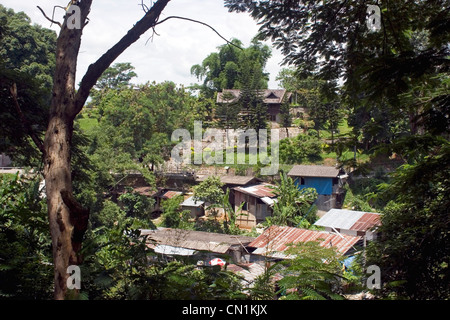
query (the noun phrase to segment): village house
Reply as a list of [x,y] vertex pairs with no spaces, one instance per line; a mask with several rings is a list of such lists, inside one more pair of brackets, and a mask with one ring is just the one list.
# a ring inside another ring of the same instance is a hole
[[230,258],[230,262],[235,263],[247,262],[243,257],[249,253],[246,248],[248,244],[254,240],[254,237],[206,232],[180,229],[166,228],[159,228],[155,230],[141,229],[141,236],[147,236],[147,246],[155,252],[165,256],[186,256],[191,257],[196,260],[200,260],[209,261],[217,257],[226,256]]
[[290,244],[303,243],[314,241],[318,241],[322,247],[333,247],[339,252],[344,255],[350,255],[354,253],[361,242],[361,237],[342,234],[333,233],[325,231],[320,231],[297,228],[285,226],[275,226],[275,225],[268,228],[252,242],[247,245],[252,255],[258,255],[266,258],[268,257],[274,259],[284,259],[289,258],[285,252],[289,247]]
[[181,208],[190,212],[191,219],[192,218],[197,218],[201,217],[205,215],[205,202],[203,201],[194,199],[194,196],[189,196],[191,197],[186,198],[180,205]]
[[324,227],[327,232],[338,232],[342,234],[353,236],[363,236],[364,242],[376,239],[377,235],[377,227],[381,225],[380,218],[380,213],[375,213],[358,211],[339,209],[330,209],[327,213],[314,223],[317,226]]
[[[219,181],[223,184],[222,189],[226,194],[227,189],[231,190],[230,191],[230,196],[229,200],[231,205],[234,207],[235,201],[235,194],[234,187],[241,187],[259,183],[261,180],[253,176],[226,175],[215,175],[221,180]],[[196,177],[196,182],[203,182],[212,175],[206,175],[200,176],[200,175]]]
[[[273,211],[272,207],[276,199],[273,188],[276,186],[266,183],[260,183],[252,185],[233,188],[234,192],[234,207],[237,215],[236,224],[241,228],[250,229],[265,221],[266,217],[271,216]],[[238,210],[242,203],[242,211],[240,215]]]
[[[289,103],[291,103],[292,94],[284,89],[264,89],[266,90],[261,90],[263,98],[263,102],[267,105],[267,119],[274,123],[281,123],[280,108],[282,103],[286,101]],[[241,90],[237,89],[224,89],[223,91],[218,93],[216,101],[219,104],[234,103],[238,101],[240,96]]]
[[295,165],[287,174],[294,179],[295,183],[299,189],[308,188],[313,188],[318,192],[318,197],[315,203],[319,210],[327,211],[333,208],[339,208],[342,206],[345,194],[344,186],[347,176],[343,170],[334,167],[314,165]]

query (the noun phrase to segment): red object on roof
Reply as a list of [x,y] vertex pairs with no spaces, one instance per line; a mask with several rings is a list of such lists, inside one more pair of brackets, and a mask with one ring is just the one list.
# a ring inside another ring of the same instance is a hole
[[258,248],[255,254],[262,254],[272,252],[282,252],[286,250],[289,244],[293,244],[301,242],[318,241],[322,247],[334,247],[344,255],[349,250],[362,238],[358,236],[340,235],[323,231],[310,230],[284,226],[272,226],[267,229],[248,246],[251,247]]
[[224,266],[226,263],[227,262],[219,258],[214,258],[216,259],[213,259],[208,263],[212,266],[218,265],[220,266]]

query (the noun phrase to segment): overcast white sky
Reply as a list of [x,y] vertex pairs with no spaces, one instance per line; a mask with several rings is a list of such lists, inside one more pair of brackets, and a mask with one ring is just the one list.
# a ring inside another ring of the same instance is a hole
[[[192,65],[201,63],[204,58],[211,52],[215,52],[217,47],[224,44],[223,40],[207,27],[187,21],[171,19],[158,26],[156,30],[159,35],[146,43],[152,33],[148,32],[122,54],[115,62],[131,62],[138,76],[134,83],[144,83],[148,81],[161,82],[167,80],[187,86],[197,82],[196,78],[190,75],[190,69]],[[102,54],[119,40],[144,14],[140,5],[141,0],[94,0],[91,10],[89,23],[84,30],[77,69],[77,83],[79,82],[90,64],[96,61]],[[181,16],[202,21],[212,26],[227,39],[239,38],[247,47],[258,29],[256,22],[245,13],[238,14],[229,12],[223,5],[223,0],[172,0],[166,8],[161,19],[171,15]],[[69,0],[1,0],[3,5],[17,12],[23,11],[31,18],[32,22],[50,28],[50,22],[44,18],[36,6],[40,6],[50,17],[54,5],[66,6]],[[277,88],[278,84],[275,79],[280,69],[279,63],[282,59],[282,55],[272,48],[272,56],[265,70],[270,73],[269,88]],[[61,9],[56,9],[55,20],[62,20],[63,13]],[[51,28],[58,32],[58,25]],[[144,2],[149,4],[150,0]]]

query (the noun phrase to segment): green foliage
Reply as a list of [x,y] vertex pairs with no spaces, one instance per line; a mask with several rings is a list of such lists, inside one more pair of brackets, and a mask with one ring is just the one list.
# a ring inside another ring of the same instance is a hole
[[133,217],[138,218],[142,221],[148,223],[148,228],[155,228],[150,215],[152,209],[155,203],[155,200],[146,196],[132,191],[133,190],[128,190],[127,192],[119,196],[118,200],[123,204],[124,210],[129,217]]
[[199,269],[194,265],[180,261],[174,261],[168,262],[159,258],[147,248],[147,237],[141,237],[138,228],[142,227],[138,219],[127,218],[125,212],[121,211],[119,207],[111,202],[107,202],[98,218],[108,225],[90,231],[84,249],[85,262],[82,267],[83,281],[83,290],[89,299],[126,299],[131,300],[144,299],[161,300],[174,299],[230,299],[243,298],[238,277],[232,273],[218,268],[209,268]]
[[257,66],[252,68],[253,67],[244,67],[242,75],[242,86],[237,104],[240,106],[241,116],[241,122],[240,127],[246,129],[254,129],[257,133],[259,129],[267,129],[267,105],[263,102],[264,98],[259,83],[259,76],[255,69],[257,69]]
[[112,90],[116,91],[124,89],[131,89],[131,85],[130,80],[138,75],[133,71],[134,67],[128,62],[125,63],[116,63],[110,67],[105,70],[98,80],[96,84],[90,93],[91,101],[87,104],[87,108],[91,109],[96,107],[105,96],[108,91]]
[[126,219],[126,212],[121,209],[117,204],[109,200],[105,200],[103,203],[103,207],[98,213],[94,213],[91,218],[91,221],[96,228],[98,227],[113,228],[114,225],[118,224],[122,225]]
[[[42,140],[48,121],[49,91],[45,88],[41,88],[41,84],[30,76],[17,70],[6,69],[0,61],[0,102],[2,106],[0,110],[0,152],[5,152],[12,157],[17,165],[38,165],[40,158],[40,154],[29,135],[33,133]],[[17,87],[17,99],[20,109],[19,113],[10,91],[15,83]],[[26,122],[25,124],[21,119],[20,112],[21,112]]]
[[132,283],[131,278],[135,275],[143,271],[148,264],[146,253],[147,248],[145,243],[145,239],[140,238],[139,228],[145,228],[145,224],[134,218],[127,218],[125,213],[118,206],[111,202],[106,202],[104,208],[96,218],[100,222],[106,224],[100,227],[88,230],[82,251],[84,258],[84,262],[80,269],[83,276],[83,283],[82,290],[89,299],[123,299],[127,297]]
[[286,172],[281,172],[280,175],[281,180],[274,189],[274,193],[278,200],[274,203],[272,216],[266,218],[266,223],[269,225],[278,225],[297,226],[301,221],[305,220],[303,227],[309,226],[313,224],[317,218],[315,212],[311,212],[311,207],[317,198],[317,191],[313,188],[307,188],[299,189],[292,178],[287,176]]
[[[393,2],[378,2],[381,12],[381,30],[372,33],[366,26],[367,18],[367,3],[354,3],[338,1],[288,1],[281,4],[275,1],[260,1],[226,0],[225,4],[230,11],[247,12],[260,23],[260,38],[272,40],[285,56],[284,62],[295,67],[295,77],[306,79],[312,76],[332,88],[343,78],[341,103],[348,109],[349,123],[354,129],[353,136],[357,138],[363,149],[368,150],[382,143],[389,143],[404,135],[420,133],[425,129],[436,134],[449,132],[448,103],[449,99],[448,78],[449,34],[446,30],[449,11],[446,1]],[[295,81],[283,81],[289,85],[296,85]],[[328,104],[336,100],[328,98]]]
[[305,162],[315,162],[321,160],[322,146],[320,139],[312,135],[300,134],[292,138],[287,138],[280,141],[279,149],[280,159],[281,162],[287,164],[299,164]]
[[283,278],[278,282],[284,295],[283,299],[292,300],[342,300],[341,288],[343,273],[340,261],[341,255],[332,248],[321,247],[319,242],[310,241],[312,242],[301,243],[294,245],[285,252],[294,258],[280,262],[285,267],[281,271]]
[[123,158],[126,163],[131,159],[151,161],[150,165],[156,165],[169,158],[172,145],[170,138],[172,133],[175,129],[184,128],[191,130],[196,116],[196,110],[199,105],[194,97],[181,88],[170,82],[158,84],[150,84],[142,85],[137,89],[107,90],[102,99],[98,102],[99,124],[98,130],[94,133],[92,150],[99,148],[98,152],[114,153]]
[[180,205],[183,201],[183,197],[180,195],[169,199],[164,199],[162,202],[162,208],[163,212],[162,215],[163,219],[162,224],[163,227],[175,228],[184,229],[192,229],[194,224],[189,221],[190,217],[190,212],[187,210],[182,210]]
[[12,176],[0,175],[0,296],[4,299],[50,299],[52,295],[53,268],[51,264],[51,241],[49,235],[45,200],[41,200],[39,186],[39,179],[29,181],[16,175]]
[[448,263],[449,259],[448,218],[450,183],[450,146],[448,141],[441,141],[440,145],[432,148],[428,156],[423,157],[414,163],[404,165],[393,174],[391,183],[383,186],[382,193],[384,200],[390,200],[384,211],[381,220],[383,225],[378,229],[382,234],[381,238],[370,246],[368,252],[368,264],[375,263],[381,268],[383,281],[387,284],[383,288],[381,295],[397,298],[422,299],[448,299],[450,295],[448,284]]
[[44,28],[36,24],[32,25],[29,17],[23,12],[15,13],[12,9],[8,9],[0,4],[0,36],[1,40],[0,51],[0,59],[4,64],[5,68],[16,71],[28,76],[33,79],[39,84],[41,89],[46,88],[48,91],[52,87],[55,64],[56,34],[54,31]]
[[290,112],[290,105],[289,101],[285,98],[280,107],[280,112],[281,124],[282,126],[287,128],[292,126],[292,115]]
[[305,108],[307,110],[309,123],[305,123],[305,120],[301,121],[303,125],[309,124],[313,124],[314,129],[319,130],[328,130],[332,136],[342,121],[344,116],[344,111],[340,99],[339,91],[335,83],[331,81],[322,80],[312,76],[305,79],[301,78],[295,69],[282,69],[277,77],[283,87],[294,93],[294,103]]
[[95,88],[99,90],[111,89],[115,90],[130,86],[130,80],[138,75],[132,70],[136,69],[128,62],[127,63],[117,63],[110,67],[106,69],[102,75],[97,81]]
[[246,84],[243,80],[242,76],[244,68],[249,68],[254,71],[257,78],[259,88],[266,88],[268,81],[268,75],[263,72],[266,63],[271,54],[269,47],[254,39],[249,47],[240,49],[243,44],[237,39],[230,41],[235,45],[225,45],[218,47],[219,52],[212,53],[205,58],[202,63],[192,66],[191,70],[191,74],[197,77],[198,80],[203,80],[203,84],[197,87],[205,97],[212,98],[216,92],[220,92],[224,89],[240,89]]
[[389,182],[389,178],[386,173],[380,176],[371,178],[360,178],[348,181],[348,183],[343,187],[346,188],[345,200],[343,206],[357,211],[365,211],[369,212],[376,211],[381,211],[385,207],[386,203],[379,195],[379,186]]
[[194,199],[207,202],[211,204],[217,204],[221,202],[225,193],[222,189],[223,184],[221,182],[219,177],[215,176],[210,176],[205,180],[198,184],[198,185],[193,187],[194,195]]
[[[47,112],[50,100],[50,93],[55,62],[56,35],[53,31],[31,24],[30,18],[22,12],[16,13],[0,4],[0,103],[2,107],[0,111],[0,152],[6,152],[13,157],[16,165],[36,165],[39,160],[39,153],[28,135],[32,132],[41,139],[47,125],[48,117]],[[17,84],[17,97],[20,113],[17,109],[10,91],[13,84]],[[21,119],[20,111],[23,115],[25,122]]]

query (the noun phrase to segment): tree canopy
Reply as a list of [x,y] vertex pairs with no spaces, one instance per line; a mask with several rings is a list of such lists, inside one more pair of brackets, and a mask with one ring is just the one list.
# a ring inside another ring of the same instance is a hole
[[257,86],[260,88],[267,88],[269,77],[264,71],[267,61],[271,57],[271,52],[270,48],[254,38],[248,48],[242,48],[242,42],[237,39],[233,39],[230,44],[226,44],[218,47],[218,52],[211,53],[203,60],[201,64],[197,64],[191,67],[191,74],[197,77],[198,80],[203,81],[203,84],[194,86],[194,88],[200,89],[201,93],[208,97],[214,97],[214,93],[220,92],[224,89],[241,89],[245,84],[244,73],[248,73],[245,68],[250,69],[258,78]]
[[41,140],[48,121],[49,102],[51,97],[50,92],[52,86],[55,63],[56,33],[37,25],[32,25],[29,17],[22,12],[17,13],[0,5],[0,100],[2,107],[0,111],[0,152],[6,152],[13,157],[17,164],[30,165],[40,158],[36,146],[31,139]]

